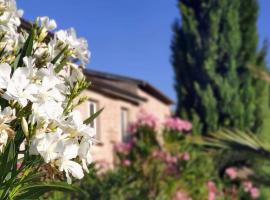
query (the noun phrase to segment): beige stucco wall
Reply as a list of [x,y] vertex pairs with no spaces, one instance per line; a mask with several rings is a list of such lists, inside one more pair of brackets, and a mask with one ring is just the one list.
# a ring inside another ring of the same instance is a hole
[[170,106],[165,104],[159,100],[145,92],[138,88],[137,91],[138,95],[147,99],[148,100],[140,105],[140,109],[143,109],[155,115],[159,118],[160,121],[162,121],[167,117],[171,115],[171,108]]
[[[97,130],[100,135],[100,139],[101,145],[94,146],[92,150],[93,159],[97,161],[100,160],[105,160],[111,164],[113,163],[113,144],[121,142],[121,108],[125,108],[128,109],[128,114],[129,122],[135,121],[137,116],[138,112],[142,109],[155,114],[158,118],[162,119],[170,115],[170,107],[164,104],[153,97],[142,91],[138,90],[138,94],[148,99],[148,101],[139,105],[135,105],[131,103],[118,99],[109,97],[99,93],[89,90],[84,92],[83,95],[87,96],[98,104],[98,109],[105,107],[103,111],[97,120]],[[83,118],[86,119],[89,115],[89,103],[84,103],[77,108],[81,113]]]

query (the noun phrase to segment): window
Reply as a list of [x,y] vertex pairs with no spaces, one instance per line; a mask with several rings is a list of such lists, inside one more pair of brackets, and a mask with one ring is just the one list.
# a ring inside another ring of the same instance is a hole
[[[97,112],[97,102],[95,101],[90,100],[89,103],[89,116],[91,116]],[[97,130],[97,119],[95,119],[90,123],[90,127],[92,127],[95,131],[97,140],[98,139],[100,139],[100,135],[98,134],[99,132]]]
[[129,138],[128,131],[128,109],[124,108],[121,108],[121,132],[122,140],[123,142],[127,142]]

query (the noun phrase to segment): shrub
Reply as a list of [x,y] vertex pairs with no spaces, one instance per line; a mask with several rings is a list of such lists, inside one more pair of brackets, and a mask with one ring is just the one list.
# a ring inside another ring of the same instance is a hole
[[115,145],[115,158],[114,169],[98,175],[99,170],[95,169],[95,175],[89,176],[81,183],[81,188],[85,189],[89,195],[88,199],[162,199],[187,200],[191,199],[196,200],[207,199],[211,200],[218,199],[236,199],[242,197],[248,199],[250,195],[258,195],[259,190],[255,186],[250,188],[248,192],[244,192],[244,182],[240,182],[238,179],[232,180],[229,178],[235,178],[237,173],[233,167],[226,170],[226,175],[220,174],[214,161],[215,157],[219,155],[219,151],[210,151],[201,146],[197,146],[190,142],[191,132],[192,125],[188,122],[177,118],[167,118],[164,123],[159,123],[153,115],[146,113],[141,113],[137,121],[129,126],[129,130],[131,131],[129,141],[125,143],[120,143]]

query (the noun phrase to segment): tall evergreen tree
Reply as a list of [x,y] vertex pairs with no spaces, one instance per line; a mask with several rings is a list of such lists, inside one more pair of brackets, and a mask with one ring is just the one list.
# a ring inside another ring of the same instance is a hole
[[204,134],[214,131],[221,127],[237,128],[243,130],[249,130],[257,132],[262,132],[265,125],[264,120],[269,115],[268,96],[268,85],[264,82],[255,78],[249,68],[249,66],[255,66],[261,69],[265,69],[265,51],[257,52],[258,37],[256,25],[258,12],[258,2],[254,0],[179,0],[179,7],[181,15],[181,25],[177,21],[174,26],[174,36],[172,44],[172,52],[173,50],[172,62],[175,73],[175,86],[178,98],[177,110],[177,114],[192,121],[194,125],[194,132]]

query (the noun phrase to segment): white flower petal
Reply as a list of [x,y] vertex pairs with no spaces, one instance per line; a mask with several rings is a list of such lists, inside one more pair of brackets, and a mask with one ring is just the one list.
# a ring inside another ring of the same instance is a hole
[[2,89],[6,89],[8,85],[9,80],[10,82],[11,66],[9,64],[5,63],[4,64],[0,64],[0,88]]

